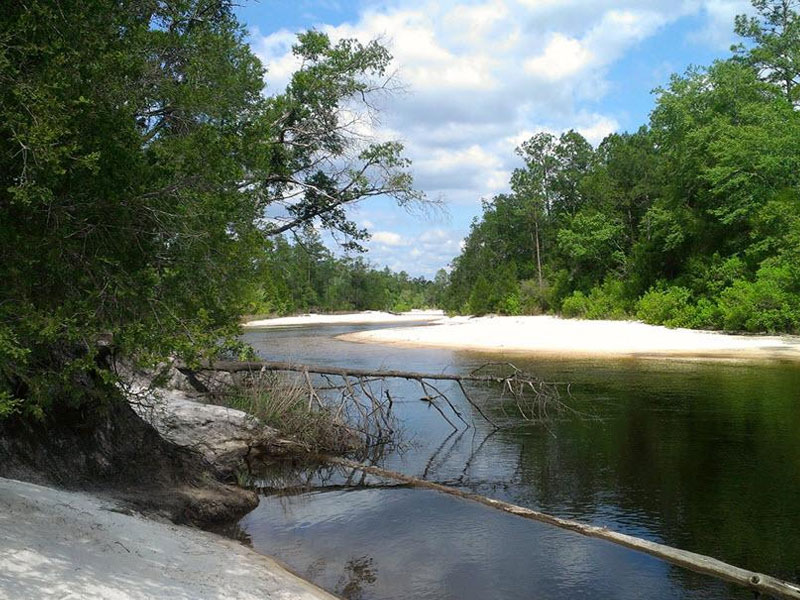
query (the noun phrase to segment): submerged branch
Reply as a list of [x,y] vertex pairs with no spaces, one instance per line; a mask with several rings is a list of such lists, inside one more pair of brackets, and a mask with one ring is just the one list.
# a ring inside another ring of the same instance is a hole
[[[197,369],[184,365],[178,365],[179,370],[191,376],[203,371],[254,374],[280,371],[301,373],[305,377],[309,392],[309,403],[321,390],[341,390],[343,395],[354,401],[358,395],[356,389],[360,390],[362,396],[368,399],[371,410],[368,414],[363,406],[356,401],[356,407],[367,419],[377,416],[378,438],[383,439],[385,433],[392,431],[388,423],[388,414],[391,410],[391,397],[387,392],[385,401],[381,399],[381,394],[372,394],[369,383],[391,379],[401,379],[417,383],[423,395],[420,399],[430,404],[455,431],[460,429],[445,413],[446,409],[467,428],[475,426],[467,421],[449,396],[437,387],[433,382],[452,382],[457,385],[464,398],[486,422],[497,430],[502,426],[486,412],[472,396],[467,385],[499,385],[503,389],[499,397],[510,396],[515,405],[516,412],[526,422],[545,422],[551,418],[550,409],[557,413],[567,410],[574,412],[563,402],[557,384],[546,382],[509,364],[501,365],[511,373],[503,374],[485,373],[486,365],[469,374],[426,373],[395,370],[377,370],[320,366],[274,361],[218,361],[201,364]],[[326,380],[327,386],[314,388],[309,375],[320,376]],[[332,383],[330,377],[341,378],[342,385]],[[438,400],[444,404],[439,407]]]
[[600,539],[644,553],[689,570],[718,578],[749,589],[757,593],[762,593],[779,598],[800,600],[800,586],[770,576],[740,568],[711,557],[665,545],[600,527],[558,517],[449,486],[378,467],[336,457],[325,456],[321,459],[330,464],[349,468],[383,478],[402,482],[417,487],[425,488],[472,501],[524,518],[541,522],[586,536]]

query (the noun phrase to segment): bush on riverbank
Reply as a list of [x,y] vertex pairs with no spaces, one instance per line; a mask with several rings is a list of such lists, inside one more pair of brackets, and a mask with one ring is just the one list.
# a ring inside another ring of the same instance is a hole
[[265,424],[278,430],[281,437],[288,440],[295,445],[295,449],[304,452],[340,454],[359,449],[363,446],[363,441],[354,423],[348,423],[345,417],[348,413],[324,402],[316,392],[312,393],[304,379],[280,373],[269,372],[256,374],[246,378],[215,396],[215,402],[253,415]]

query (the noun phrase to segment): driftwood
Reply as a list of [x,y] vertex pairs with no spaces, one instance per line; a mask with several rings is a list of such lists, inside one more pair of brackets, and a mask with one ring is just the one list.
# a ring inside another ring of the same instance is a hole
[[396,480],[417,487],[426,488],[479,503],[514,515],[548,524],[586,536],[601,539],[640,552],[645,553],[688,570],[718,578],[749,589],[757,593],[785,599],[800,600],[800,585],[787,582],[770,576],[740,568],[710,557],[617,532],[608,529],[558,517],[456,488],[374,466],[360,463],[339,457],[325,456],[321,459],[328,463],[360,471],[383,478]]
[[[454,382],[466,400],[485,421],[495,429],[502,428],[495,419],[491,418],[469,392],[467,385],[495,384],[501,387],[500,398],[511,397],[514,402],[515,420],[520,418],[526,421],[547,421],[553,409],[557,412],[569,409],[563,401],[557,384],[545,382],[509,364],[500,365],[511,372],[507,374],[486,374],[485,369],[496,365],[485,365],[469,374],[424,373],[394,370],[375,370],[321,366],[271,361],[215,361],[192,367],[181,364],[176,367],[191,379],[200,371],[214,371],[255,374],[267,371],[297,372],[303,374],[309,389],[309,402],[318,401],[317,392],[344,389],[353,399],[359,391],[371,401],[373,411],[391,408],[392,398],[387,389],[383,400],[383,394],[375,394],[369,387],[370,382],[392,379],[402,379],[416,382],[420,387],[422,394],[421,400],[430,404],[456,432],[460,427],[453,421],[459,421],[469,429],[470,425],[449,397],[438,388],[436,382]],[[341,378],[343,384],[337,385],[329,381],[329,386],[313,386],[309,375]],[[439,405],[438,400],[446,406],[448,413]]]

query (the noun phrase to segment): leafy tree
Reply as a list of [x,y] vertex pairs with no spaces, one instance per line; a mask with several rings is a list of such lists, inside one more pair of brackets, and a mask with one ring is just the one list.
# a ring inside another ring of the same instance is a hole
[[265,276],[263,254],[269,238],[311,223],[339,232],[344,244],[355,244],[365,234],[346,218],[347,204],[384,193],[406,205],[422,198],[412,187],[407,163],[397,142],[365,143],[349,129],[343,116],[385,83],[389,56],[379,44],[345,40],[334,44],[318,31],[301,35],[293,51],[304,60],[285,93],[263,95],[263,68],[248,46],[228,0],[184,0],[109,2],[94,0],[9,2],[0,13],[0,281],[0,412],[42,416],[55,405],[96,405],[85,393],[86,376],[105,380],[108,372],[96,369],[99,336],[111,333],[120,351],[146,360],[178,353],[189,359],[224,349],[237,333],[237,322],[260,276],[276,277],[264,296],[279,296],[292,279],[273,265]]
[[481,275],[477,278],[469,297],[468,306],[469,312],[474,315],[479,316],[486,314],[491,311],[491,298],[492,288],[485,276]]
[[582,211],[569,220],[568,224],[557,232],[557,242],[560,253],[569,267],[572,286],[581,289],[588,289],[599,282],[606,273],[621,272],[626,260],[624,244],[624,226],[613,218],[601,212],[589,211]]
[[489,305],[491,310],[497,311],[502,314],[508,314],[512,315],[517,314],[521,311],[521,304],[515,264],[512,262],[508,262],[498,266],[498,267],[492,274],[491,292]]
[[747,48],[744,44],[735,45],[732,49],[743,63],[755,68],[758,74],[762,79],[780,87],[786,98],[794,104],[800,102],[800,28],[800,18],[796,10],[800,4],[795,0],[753,0],[752,4],[756,10],[758,16],[737,15],[735,22],[735,30],[737,34],[750,40],[753,45]]
[[[449,307],[471,306],[475,287],[481,277],[496,285],[511,264],[517,272],[520,308],[530,313],[561,309],[565,314],[589,318],[616,318],[634,313],[646,321],[665,325],[769,331],[799,331],[797,303],[800,296],[800,124],[798,81],[800,76],[800,21],[795,2],[784,0],[753,0],[757,17],[737,17],[736,31],[753,43],[734,47],[735,56],[673,76],[667,86],[656,91],[656,103],[648,125],[631,134],[611,134],[594,150],[574,131],[557,137],[539,132],[517,150],[525,165],[514,171],[510,183],[512,194],[498,196],[484,205],[482,218],[473,224],[461,255],[453,263],[448,294]],[[497,309],[502,305],[496,293],[487,308]]]
[[536,272],[540,287],[544,286],[544,279],[542,265],[544,252],[542,234],[554,205],[553,186],[556,177],[558,162],[556,155],[556,140],[550,133],[540,133],[523,143],[515,152],[524,159],[526,169],[516,169],[512,175],[511,187],[517,197],[524,199],[524,210],[520,211],[523,221],[528,224],[531,232],[532,252],[536,262]]

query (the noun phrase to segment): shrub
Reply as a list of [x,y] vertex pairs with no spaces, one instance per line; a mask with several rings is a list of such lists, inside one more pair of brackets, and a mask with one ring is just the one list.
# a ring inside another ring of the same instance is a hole
[[644,322],[652,324],[665,325],[669,327],[691,327],[695,321],[696,309],[691,303],[691,293],[687,288],[676,286],[661,289],[652,288],[641,297],[637,303],[636,316]]
[[694,310],[694,316],[691,327],[705,329],[718,329],[723,328],[723,321],[721,311],[717,303],[710,299],[706,298],[702,298],[698,300]]
[[354,450],[358,445],[358,434],[340,416],[333,406],[321,405],[309,402],[308,388],[300,379],[276,373],[264,373],[236,386],[215,398],[219,403],[248,413],[256,417],[265,424],[275,428],[282,435],[310,451],[317,452],[343,452]]
[[472,289],[468,303],[468,312],[473,315],[478,316],[484,315],[491,311],[491,305],[490,296],[492,291],[491,287],[485,277],[482,275],[479,276]]
[[508,295],[502,299],[498,306],[498,310],[501,314],[508,315],[518,315],[522,314],[522,306],[519,293],[515,292]]
[[549,305],[548,297],[549,293],[549,289],[546,283],[540,286],[538,280],[534,279],[528,279],[520,282],[519,293],[520,310],[521,314],[534,315],[544,313]]
[[625,297],[623,282],[615,278],[607,277],[603,284],[592,289],[589,295],[589,303],[590,307],[587,316],[590,319],[623,319],[627,317],[629,312],[629,304]]
[[562,314],[567,317],[574,318],[599,319],[623,319],[627,317],[629,312],[629,304],[625,297],[623,282],[613,277],[608,277],[602,285],[594,287],[587,296],[582,291],[576,291],[562,302]]
[[588,314],[590,309],[590,300],[580,291],[576,291],[571,295],[564,299],[561,310],[563,316],[570,318],[588,318]]
[[789,268],[772,264],[766,264],[759,269],[755,281],[738,280],[720,294],[718,305],[722,323],[726,329],[754,332],[783,332],[800,330],[800,298],[791,289],[793,278]]

